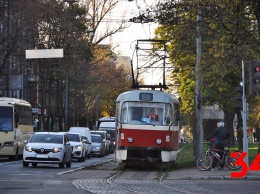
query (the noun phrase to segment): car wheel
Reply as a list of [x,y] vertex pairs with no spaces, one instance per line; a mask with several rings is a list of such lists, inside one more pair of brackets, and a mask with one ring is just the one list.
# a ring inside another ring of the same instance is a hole
[[64,155],[61,163],[59,163],[59,168],[64,168],[65,164],[65,155]]
[[29,162],[27,162],[23,161],[23,167],[28,167],[29,166]]
[[83,157],[82,155],[82,161],[84,162],[86,159],[86,154],[85,152]]
[[66,163],[66,168],[71,168],[71,158],[70,161]]
[[20,148],[17,147],[15,155],[9,157],[9,160],[16,161],[19,159],[18,149]]
[[33,167],[37,167],[37,163],[35,162],[33,162],[32,165]]

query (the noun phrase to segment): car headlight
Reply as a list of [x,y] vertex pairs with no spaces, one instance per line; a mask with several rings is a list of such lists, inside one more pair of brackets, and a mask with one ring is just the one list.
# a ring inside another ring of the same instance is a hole
[[25,150],[31,152],[32,152],[32,147],[28,146],[25,146]]
[[14,146],[14,142],[12,141],[10,142],[5,142],[3,145],[3,147],[13,147]]
[[78,145],[74,147],[77,149],[81,149],[80,150],[82,149],[82,145]]
[[54,148],[53,151],[55,153],[63,151],[62,150],[62,148]]
[[93,147],[93,150],[100,150],[102,148],[99,146],[95,147]]
[[162,140],[161,139],[157,139],[156,142],[157,144],[161,144],[162,142]]
[[133,142],[133,138],[132,137],[128,137],[128,142],[131,143]]

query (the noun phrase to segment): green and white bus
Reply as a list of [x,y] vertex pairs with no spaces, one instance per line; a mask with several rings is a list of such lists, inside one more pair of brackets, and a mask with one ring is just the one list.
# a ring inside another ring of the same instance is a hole
[[29,140],[29,139],[33,133],[33,129],[32,110],[30,103],[24,100],[12,98],[4,97],[0,97],[0,157],[8,157],[12,160],[16,160],[22,157],[24,145],[24,140]]

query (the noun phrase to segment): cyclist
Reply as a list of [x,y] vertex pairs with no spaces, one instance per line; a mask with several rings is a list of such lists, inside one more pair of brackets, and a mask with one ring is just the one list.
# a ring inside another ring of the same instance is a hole
[[[214,131],[206,140],[208,141],[214,137],[215,149],[219,150],[217,151],[216,151],[220,156],[221,161],[223,157],[224,148],[225,144],[225,140],[230,137],[230,135],[228,131],[224,128],[224,123],[223,121],[219,121],[218,123],[217,121],[217,127]],[[211,170],[214,170],[218,162],[217,157],[216,159],[214,156],[212,165]],[[224,168],[224,164],[220,164],[220,168],[218,169],[222,169]]]

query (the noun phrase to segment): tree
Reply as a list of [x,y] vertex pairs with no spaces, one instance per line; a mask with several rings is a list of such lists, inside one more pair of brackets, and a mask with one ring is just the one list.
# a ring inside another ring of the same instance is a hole
[[[111,64],[106,58],[106,55],[114,56],[113,52],[107,52],[103,57],[97,58],[94,54],[97,50],[99,43],[107,37],[124,29],[127,25],[124,19],[112,28],[107,27],[104,34],[98,34],[98,28],[105,18],[119,1],[115,0],[107,0],[103,1],[95,0],[89,1],[85,4],[79,3],[65,3],[62,1],[53,0],[19,1],[2,0],[1,6],[0,18],[4,25],[5,33],[1,33],[0,46],[1,51],[0,66],[1,71],[8,75],[7,68],[13,64],[13,56],[21,56],[21,60],[16,64],[20,65],[20,71],[29,76],[34,76],[36,82],[24,86],[30,88],[23,93],[33,105],[38,99],[42,112],[42,118],[44,125],[42,128],[46,130],[55,128],[53,127],[58,117],[59,125],[59,130],[65,130],[63,124],[64,115],[65,77],[66,68],[69,67],[69,95],[70,125],[88,125],[88,121],[92,122],[95,111],[95,107],[94,103],[98,96],[95,88],[107,90],[106,95],[111,97],[111,102],[115,97],[113,92],[121,90],[119,89],[113,90],[113,85],[109,86],[109,90],[101,84],[103,76],[107,71],[99,71],[97,67],[103,69],[106,65],[104,61]],[[26,49],[35,49],[64,48],[65,59],[47,59],[25,60],[24,54]],[[110,66],[111,74],[116,73],[114,64]],[[114,76],[113,81],[123,76]],[[122,81],[122,86],[126,83]],[[4,12],[1,11],[3,6]]]
[[[233,88],[238,86],[241,79],[241,60],[248,61],[257,56],[258,52],[255,48],[259,48],[259,38],[256,26],[251,22],[256,20],[254,14],[256,7],[257,1],[235,1],[231,0],[223,2],[218,2],[211,0],[207,0],[199,3],[199,5],[202,9],[202,16],[203,20],[202,27],[202,61],[201,70],[203,75],[201,84],[202,90],[202,100],[204,105],[218,102],[220,106],[225,112],[225,118],[226,126],[231,127],[231,122],[235,113],[240,111],[234,108],[234,95]],[[161,13],[158,18],[161,25],[156,32],[156,39],[160,38],[169,41],[169,51],[170,58],[175,68],[173,72],[173,76],[181,98],[181,111],[186,112],[193,113],[193,109],[185,107],[193,107],[194,84],[193,70],[195,63],[195,39],[196,35],[195,30],[195,21],[197,1],[175,1],[173,0],[163,4],[158,4],[157,8]],[[239,123],[242,123],[240,118]]]

